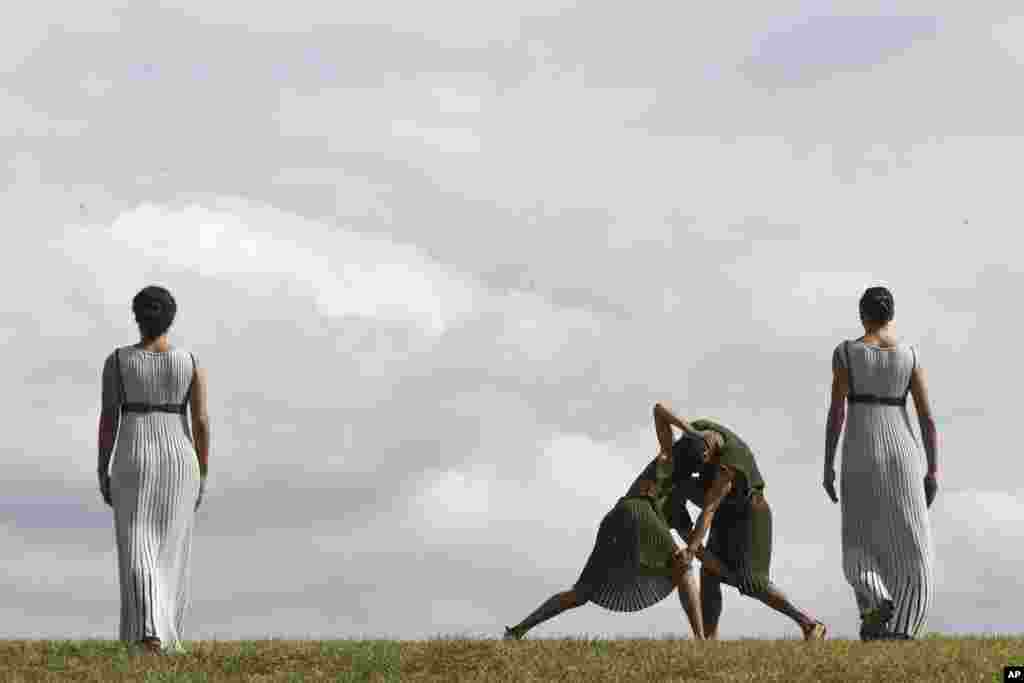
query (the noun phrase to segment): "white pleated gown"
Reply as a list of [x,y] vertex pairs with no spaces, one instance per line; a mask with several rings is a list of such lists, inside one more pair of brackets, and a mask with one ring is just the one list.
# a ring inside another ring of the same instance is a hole
[[[130,643],[153,637],[160,638],[164,651],[182,652],[183,620],[190,603],[190,554],[200,475],[198,461],[186,415],[160,412],[139,413],[122,411],[111,469],[111,487],[119,567],[121,607],[119,638]],[[163,353],[125,347],[118,350],[126,403],[183,404],[193,375],[193,362],[189,352],[176,348]]]
[[[926,468],[925,454],[911,425],[906,405],[849,403],[842,457],[840,493],[844,574],[853,589],[860,612],[880,606],[887,598],[894,602],[895,610],[887,631],[916,637],[921,632],[932,603],[934,584],[934,546],[923,485]],[[854,385],[852,392],[887,397],[902,397],[908,386],[917,351],[904,343],[890,349],[881,349],[858,342],[849,342],[847,347]],[[843,367],[847,367],[841,343],[836,352]]]

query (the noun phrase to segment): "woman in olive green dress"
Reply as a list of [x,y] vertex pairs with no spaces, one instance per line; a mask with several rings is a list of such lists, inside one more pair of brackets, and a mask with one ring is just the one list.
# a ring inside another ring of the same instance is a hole
[[692,555],[683,544],[683,535],[691,531],[692,523],[686,508],[685,492],[705,446],[700,438],[686,434],[673,444],[671,429],[656,413],[655,422],[661,448],[658,455],[637,478],[627,492],[601,521],[592,553],[573,588],[552,596],[516,626],[505,629],[505,639],[520,639],[533,627],[567,610],[592,602],[612,611],[635,612],[659,602],[677,588],[681,604],[688,618],[695,639],[704,639],[704,633],[696,577],[691,573]]
[[[752,452],[745,442],[731,430],[710,420],[697,420],[687,423],[660,404],[654,409],[664,422],[681,429],[685,434],[699,437],[706,446],[699,462],[700,478],[687,483],[686,497],[703,509],[687,540],[687,551],[702,560],[700,595],[704,633],[706,639],[716,639],[722,608],[721,584],[725,583],[738,589],[741,594],[754,598],[794,620],[807,640],[825,639],[826,627],[797,608],[770,579],[772,532],[772,514],[764,495],[765,483]],[[706,548],[701,549],[702,538],[711,529]]]

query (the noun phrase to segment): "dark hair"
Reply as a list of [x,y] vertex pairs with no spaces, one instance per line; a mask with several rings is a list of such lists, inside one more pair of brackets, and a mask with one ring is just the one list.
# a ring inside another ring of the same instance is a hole
[[702,466],[705,447],[705,441],[700,437],[685,433],[672,445],[673,467],[673,480],[677,481],[688,478]]
[[886,287],[876,286],[867,289],[861,297],[859,306],[861,319],[866,322],[886,323],[894,318],[894,302],[892,294]]
[[160,286],[152,285],[144,288],[133,298],[132,308],[141,333],[146,338],[150,339],[162,336],[173,322],[177,309],[175,300],[168,290]]

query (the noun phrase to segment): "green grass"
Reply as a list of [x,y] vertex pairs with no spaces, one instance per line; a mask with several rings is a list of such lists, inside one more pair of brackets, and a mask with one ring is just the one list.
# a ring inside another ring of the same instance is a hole
[[1001,681],[1003,666],[1024,663],[1024,636],[951,637],[931,635],[918,641],[862,643],[853,639],[807,643],[797,640],[745,640],[699,643],[686,639],[533,639],[510,641],[443,637],[422,641],[352,640],[319,641],[309,640],[209,641],[185,642],[187,653],[176,655],[148,655],[117,641],[0,641],[0,682],[11,683],[42,681],[114,681],[216,683],[231,681],[290,682],[309,681],[546,681],[673,681],[835,683],[926,681],[958,682]]
[[215,683],[230,681],[288,682],[315,681],[353,682],[358,681],[399,682],[399,642],[378,640],[299,641],[287,640],[184,642],[186,654],[150,655],[118,641],[91,640],[75,641],[7,641],[0,641],[0,681],[7,683],[43,681],[91,681],[107,683],[114,681],[138,681],[142,683]]

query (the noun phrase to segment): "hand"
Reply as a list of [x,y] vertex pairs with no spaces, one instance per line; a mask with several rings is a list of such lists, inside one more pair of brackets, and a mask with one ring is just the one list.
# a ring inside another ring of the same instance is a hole
[[205,488],[206,478],[201,476],[200,482],[200,486],[194,510],[194,512],[198,511],[201,502],[204,494]]
[[826,467],[824,474],[823,485],[827,494],[833,503],[838,503],[838,497],[836,493],[834,485],[835,479],[835,473],[834,468]]
[[708,457],[712,456],[720,446],[723,443],[722,438],[718,433],[712,430],[706,430],[700,433],[700,434],[705,444],[706,453]]
[[113,507],[110,486],[110,475],[102,472],[99,476],[99,484],[102,497],[105,503],[109,506]]
[[676,549],[673,553],[672,558],[676,568],[682,571],[688,570],[694,558],[693,554],[688,547],[683,546]]
[[926,502],[926,506],[930,508],[934,500],[937,493],[938,487],[937,478],[933,475],[926,475],[924,479],[924,483]]

